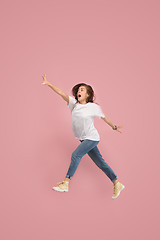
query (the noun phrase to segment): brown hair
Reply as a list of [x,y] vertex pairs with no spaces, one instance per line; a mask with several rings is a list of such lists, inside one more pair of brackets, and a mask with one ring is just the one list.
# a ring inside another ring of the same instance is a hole
[[[87,93],[89,96],[86,100],[87,104],[89,102],[94,102],[95,99],[92,98],[95,98],[95,95],[93,90],[91,86],[87,84],[83,83],[80,83],[76,85],[72,88],[72,94],[75,98],[77,101],[78,103],[77,93],[80,86],[85,86],[87,91]],[[96,104],[98,104],[97,102]]]

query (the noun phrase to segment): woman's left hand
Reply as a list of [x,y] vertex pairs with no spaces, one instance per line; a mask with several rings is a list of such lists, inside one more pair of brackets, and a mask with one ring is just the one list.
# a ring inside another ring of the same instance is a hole
[[117,126],[117,130],[115,130],[119,132],[122,133],[120,130],[123,126]]

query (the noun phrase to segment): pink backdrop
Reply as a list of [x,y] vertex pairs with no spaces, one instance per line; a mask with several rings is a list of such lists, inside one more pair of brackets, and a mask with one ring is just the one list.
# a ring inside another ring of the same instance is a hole
[[[1,31],[1,42],[0,46],[1,54],[1,91],[0,95],[1,113],[1,149],[0,153],[1,165],[0,181],[1,185],[0,210],[0,218],[1,224],[0,239],[5,240],[33,239],[42,240],[69,240],[90,239],[94,240],[119,239],[127,240],[143,239],[147,240],[160,238],[158,225],[159,221],[159,159],[160,150],[159,145],[159,124],[160,120],[159,103],[160,74],[159,70],[160,42],[159,26],[160,22],[160,1],[150,0],[146,1],[138,0],[134,1],[84,0],[53,1],[49,0],[35,1],[1,1],[0,13]],[[65,101],[51,89],[47,86],[42,85],[42,73],[46,73],[47,80],[71,96],[71,88],[77,83],[84,82],[92,86],[96,95],[96,99],[106,116],[110,118],[114,124],[123,125],[122,134],[115,131],[101,119],[95,118],[95,125],[100,135],[101,140],[98,146],[102,155],[118,176],[125,188],[117,199],[112,200],[113,188],[110,180],[92,161],[87,154],[83,157],[77,170],[71,181],[68,193],[62,193],[51,190],[56,183],[63,180],[69,166],[72,153],[80,143],[74,136],[71,127],[71,115]]]

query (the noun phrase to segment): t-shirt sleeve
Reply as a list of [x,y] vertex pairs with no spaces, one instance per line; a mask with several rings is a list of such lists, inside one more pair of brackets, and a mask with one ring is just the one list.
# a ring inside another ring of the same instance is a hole
[[76,102],[77,102],[77,100],[71,96],[69,96],[69,103],[67,103],[67,107],[70,108],[71,112],[72,111],[74,107]]
[[102,116],[104,119],[105,116],[101,108],[98,104],[94,105],[96,106],[95,111],[95,116],[96,116],[100,119]]

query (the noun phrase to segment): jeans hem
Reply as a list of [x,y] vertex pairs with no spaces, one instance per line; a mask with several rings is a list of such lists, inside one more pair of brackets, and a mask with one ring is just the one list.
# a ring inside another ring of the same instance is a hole
[[71,181],[72,177],[69,176],[71,175],[66,175],[66,178],[69,178]]
[[113,182],[119,178],[117,176],[116,178],[111,181]]

